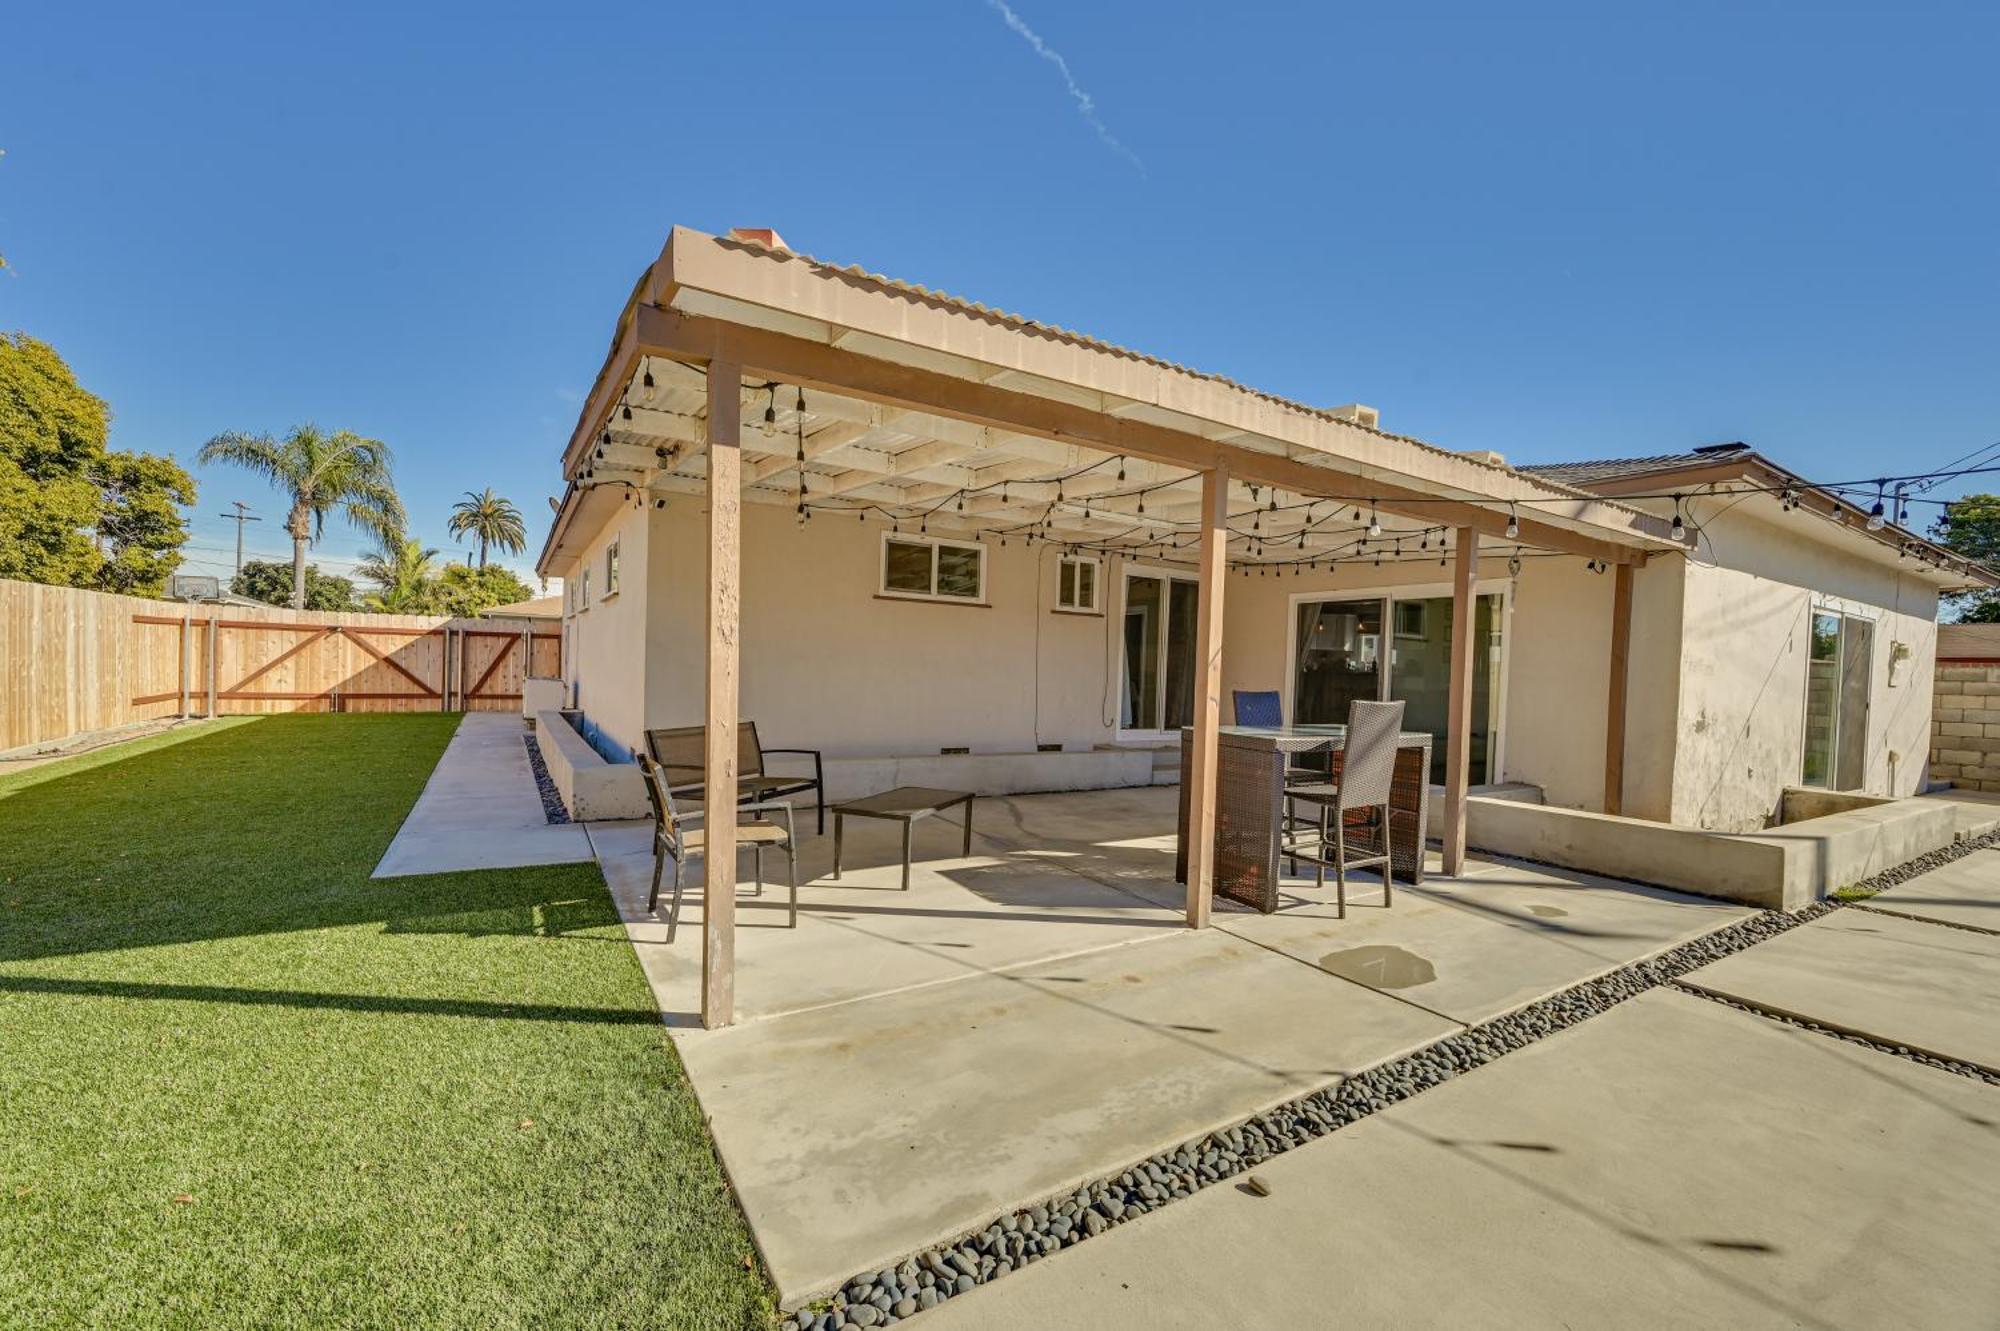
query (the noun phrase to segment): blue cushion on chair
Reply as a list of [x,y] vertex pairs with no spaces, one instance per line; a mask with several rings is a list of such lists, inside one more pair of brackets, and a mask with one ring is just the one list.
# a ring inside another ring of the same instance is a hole
[[1275,691],[1254,691],[1234,690],[1233,695],[1235,721],[1236,725],[1278,728],[1283,726],[1281,695]]

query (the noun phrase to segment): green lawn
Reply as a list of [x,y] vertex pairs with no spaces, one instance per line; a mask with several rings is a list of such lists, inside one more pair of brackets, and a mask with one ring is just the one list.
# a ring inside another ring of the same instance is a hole
[[594,865],[370,881],[368,875],[421,788],[457,721],[456,716],[271,716],[179,731],[0,779],[0,1327],[762,1327],[772,1306],[688,1085]]

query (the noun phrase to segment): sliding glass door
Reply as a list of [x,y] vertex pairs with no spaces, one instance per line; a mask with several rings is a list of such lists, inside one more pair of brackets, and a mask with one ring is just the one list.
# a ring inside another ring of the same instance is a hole
[[1874,626],[1872,621],[1821,609],[1813,613],[1808,661],[1802,785],[1837,790],[1859,790],[1866,784],[1866,743],[1872,670]]
[[[1292,718],[1296,723],[1344,723],[1353,700],[1403,700],[1406,704],[1405,727],[1434,734],[1431,781],[1442,783],[1445,771],[1445,739],[1449,721],[1449,675],[1455,604],[1450,596],[1381,597],[1299,602],[1296,608]],[[1501,595],[1490,593],[1475,597],[1469,782],[1482,785],[1498,778],[1498,705],[1503,646]]]
[[1171,733],[1192,722],[1194,651],[1198,609],[1198,584],[1191,579],[1162,573],[1132,572],[1126,575],[1123,619],[1124,665],[1121,699],[1120,730],[1141,733]]

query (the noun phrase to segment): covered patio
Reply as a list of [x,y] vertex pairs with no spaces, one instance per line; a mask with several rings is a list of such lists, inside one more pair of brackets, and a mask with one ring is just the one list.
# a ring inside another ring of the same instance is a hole
[[1351,883],[1349,917],[1335,919],[1332,886],[1288,876],[1275,915],[1219,900],[1205,930],[1186,928],[1184,887],[1173,879],[1175,790],[1151,789],[985,798],[975,802],[973,855],[962,856],[955,825],[920,825],[910,889],[900,890],[900,833],[890,825],[850,823],[844,876],[831,880],[831,837],[804,841],[800,925],[787,929],[784,888],[740,892],[733,912],[739,1024],[702,1028],[701,901],[692,893],[675,942],[644,906],[652,868],[646,824],[594,824],[590,835],[766,1261],[788,1307],[957,1234],[1444,1037],[1744,917],[1747,909],[1582,875],[1473,856],[1448,876],[1436,854],[1422,887],[1398,886],[1389,909],[1372,875]]
[[[1613,574],[1609,682],[1601,706],[1605,805],[1615,811],[1621,788],[1633,568],[1689,539],[1664,519],[1505,467],[1489,455],[1455,453],[1380,430],[1367,407],[1310,408],[1068,331],[794,253],[769,231],[715,237],[679,228],[637,285],[564,458],[569,485],[541,562],[601,560],[608,584],[620,577],[618,539],[593,538],[619,510],[645,517],[679,504],[678,534],[693,530],[682,495],[700,504],[699,602],[666,628],[652,618],[669,593],[646,589],[635,625],[607,611],[588,627],[650,644],[668,634],[679,675],[657,688],[650,656],[629,687],[581,697],[587,719],[629,743],[700,689],[699,714],[677,719],[705,723],[707,807],[734,803],[745,668],[745,529],[788,511],[800,528],[844,521],[882,530],[883,601],[904,597],[888,572],[894,538],[962,537],[960,567],[932,554],[925,601],[946,601],[946,578],[968,578],[983,606],[986,570],[1009,543],[1159,567],[1184,665],[1118,727],[1192,735],[1184,771],[1191,826],[1184,884],[1158,871],[1160,825],[1136,813],[1170,797],[1147,791],[1117,798],[1071,830],[1054,814],[1010,854],[1003,892],[990,866],[961,865],[949,888],[970,898],[952,909],[866,898],[863,874],[841,887],[851,918],[833,919],[818,905],[796,939],[757,945],[767,957],[795,948],[802,963],[752,970],[737,954],[774,898],[745,895],[728,822],[712,828],[699,896],[699,995],[684,995],[693,940],[675,956],[663,993],[708,1028],[812,1006],[828,1011],[881,990],[863,976],[893,973],[910,993],[957,977],[1209,928],[1213,914],[1218,730],[1223,723],[1223,605],[1228,574],[1275,576],[1344,563],[1424,563],[1448,571],[1454,622],[1473,624],[1482,561],[1555,553]],[[981,657],[1044,634],[1039,619],[991,618],[919,648],[884,634],[860,640],[866,663],[814,639],[813,568],[786,569],[795,596],[778,654],[845,658],[853,676],[917,650],[942,658],[925,696],[850,687],[799,700],[821,681],[805,675],[783,700],[799,718],[856,715],[862,728],[886,733],[920,718],[902,744],[934,755],[956,737],[922,730],[940,710],[976,711],[1009,680],[976,678]],[[1458,632],[1449,647],[1449,720],[1440,739],[1442,796],[1428,818],[1446,877],[1470,883],[1465,835],[1476,656],[1473,632]],[[969,938],[970,900],[1008,928]],[[1184,940],[1183,947],[1273,951],[1273,942]],[[1024,768],[1069,745],[1059,741],[1018,754]],[[687,568],[681,549],[648,562]],[[1046,710],[1037,673],[1035,739]]]

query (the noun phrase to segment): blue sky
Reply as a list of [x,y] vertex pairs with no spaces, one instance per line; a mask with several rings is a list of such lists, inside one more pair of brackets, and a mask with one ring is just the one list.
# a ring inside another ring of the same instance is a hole
[[[221,429],[278,431],[306,419],[389,441],[417,534],[448,550],[442,521],[458,492],[490,485],[519,502],[539,544],[564,442],[631,284],[671,226],[775,225],[794,246],[1084,330],[1314,403],[1369,402],[1390,428],[1523,462],[1662,451],[1741,437],[1818,480],[1922,469],[2000,438],[1999,13],[1992,5],[1081,5],[1015,0],[1017,18],[1065,61],[1076,89],[986,0],[834,5],[17,5],[0,49],[0,323],[50,340],[115,411],[113,444],[183,458]],[[232,498],[264,512],[252,550],[280,551],[275,496],[249,477],[208,469],[194,520],[193,570],[226,572]],[[338,568],[363,542],[331,528],[320,556]]]

